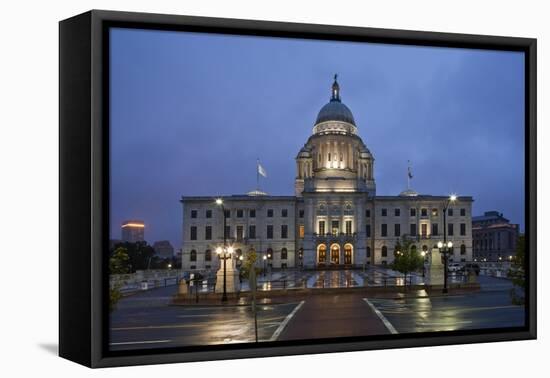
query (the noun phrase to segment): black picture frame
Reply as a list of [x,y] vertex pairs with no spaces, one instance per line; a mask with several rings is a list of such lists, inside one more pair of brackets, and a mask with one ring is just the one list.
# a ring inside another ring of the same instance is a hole
[[[60,164],[59,285],[59,356],[90,367],[102,367],[304,354],[334,352],[534,339],[537,335],[536,298],[536,39],[335,26],[214,18],[93,10],[60,22],[59,85]],[[198,32],[396,44],[518,51],[525,52],[525,174],[526,202],[525,211],[527,281],[526,286],[526,327],[505,329],[446,332],[442,334],[433,333],[345,338],[297,342],[279,342],[255,345],[226,345],[167,350],[161,349],[122,353],[108,352],[106,330],[108,314],[105,298],[108,287],[106,274],[109,226],[109,143],[108,124],[109,106],[108,89],[109,75],[107,30],[114,26],[147,29],[193,31]]]

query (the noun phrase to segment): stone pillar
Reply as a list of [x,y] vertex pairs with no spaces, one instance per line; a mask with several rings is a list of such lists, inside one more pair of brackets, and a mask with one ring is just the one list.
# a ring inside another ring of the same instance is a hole
[[432,248],[431,253],[430,260],[430,264],[428,270],[429,284],[432,286],[442,286],[444,283],[444,266],[441,260],[441,254],[437,248]]
[[[226,293],[234,293],[240,291],[240,285],[239,274],[238,270],[234,267],[234,259],[228,256],[226,264]],[[223,293],[224,283],[224,267],[223,260],[221,260],[220,267],[217,273],[215,292],[218,293]]]
[[178,295],[180,296],[184,296],[188,294],[188,286],[186,280],[183,278],[181,278],[181,279],[178,286]]

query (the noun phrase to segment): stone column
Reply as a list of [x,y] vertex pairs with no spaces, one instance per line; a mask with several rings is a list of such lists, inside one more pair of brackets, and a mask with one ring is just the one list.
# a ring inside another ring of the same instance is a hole
[[428,271],[429,282],[431,286],[442,286],[444,282],[444,266],[441,260],[441,254],[438,248],[432,248],[431,253],[430,259],[430,263]]

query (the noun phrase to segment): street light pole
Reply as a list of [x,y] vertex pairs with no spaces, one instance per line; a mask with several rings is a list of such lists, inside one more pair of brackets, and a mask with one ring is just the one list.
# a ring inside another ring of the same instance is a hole
[[[444,282],[443,293],[448,293],[448,248],[449,248],[447,241],[447,221],[446,223],[447,210],[449,206],[452,202],[456,201],[456,195],[451,195],[444,205],[443,212],[443,243],[444,265]],[[453,245],[451,243],[450,243],[448,244]]]
[[227,239],[226,230],[226,214],[222,199],[218,198],[215,203],[221,206],[221,208],[223,216],[223,292],[221,301],[223,302],[227,302],[226,281],[226,270],[227,250],[226,237]]

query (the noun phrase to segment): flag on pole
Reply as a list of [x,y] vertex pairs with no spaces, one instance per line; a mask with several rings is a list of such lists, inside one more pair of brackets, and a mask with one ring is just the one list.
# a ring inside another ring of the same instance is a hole
[[261,176],[266,177],[267,177],[267,173],[263,166],[258,162],[258,172]]
[[409,179],[412,179],[413,177],[411,170],[410,163],[410,161],[408,161],[409,165],[408,166],[408,175]]

